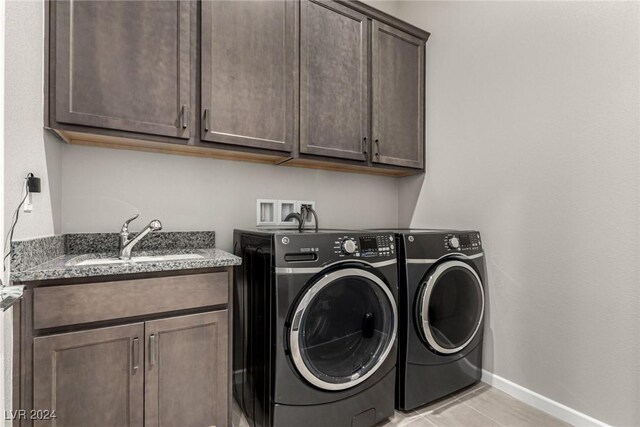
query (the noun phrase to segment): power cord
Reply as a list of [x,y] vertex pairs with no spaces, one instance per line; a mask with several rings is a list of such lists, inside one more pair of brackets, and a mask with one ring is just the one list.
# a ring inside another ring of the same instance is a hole
[[287,222],[295,218],[298,222],[298,231],[301,232],[303,231],[305,226],[307,214],[310,213],[313,215],[315,222],[315,232],[318,232],[319,225],[318,224],[318,216],[316,212],[312,207],[308,206],[302,206],[300,213],[293,212],[288,214],[284,221]]
[[29,178],[35,176],[30,172],[25,179],[25,194],[21,201],[14,212],[12,216],[13,220],[5,241],[5,254],[3,260],[3,270],[6,271],[6,262],[7,258],[11,255],[11,241],[12,243],[14,233],[19,217],[20,210],[24,204],[30,194],[28,185],[27,184]]
[[305,207],[301,207],[300,216],[301,220],[299,226],[299,231],[301,232],[304,230],[306,221],[306,213],[307,215],[306,209]]
[[[316,212],[311,206],[308,206],[304,208],[305,210],[313,215],[315,224],[315,232],[318,232],[319,226],[318,216]],[[306,219],[306,212],[304,216]]]
[[290,220],[295,219],[298,221],[298,230],[301,231],[302,231],[301,224],[302,226],[303,220],[301,214],[300,214],[296,212],[292,212],[288,214],[284,220],[285,222],[289,222]]

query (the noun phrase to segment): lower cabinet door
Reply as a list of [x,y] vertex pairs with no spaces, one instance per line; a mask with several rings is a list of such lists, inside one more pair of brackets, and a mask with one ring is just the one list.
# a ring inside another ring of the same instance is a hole
[[150,321],[145,323],[146,361],[145,414],[145,426],[165,426],[198,427],[209,426],[224,427],[228,426],[228,329],[227,310]]
[[[33,406],[34,414],[42,414],[43,419],[34,421],[34,425],[123,427],[122,426],[143,426],[144,367],[144,323],[125,325],[34,338],[34,373]],[[46,419],[49,415],[56,418]]]

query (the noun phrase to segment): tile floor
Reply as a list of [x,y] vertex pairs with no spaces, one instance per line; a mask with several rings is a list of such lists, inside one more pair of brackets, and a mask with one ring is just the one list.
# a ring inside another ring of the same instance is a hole
[[[408,412],[395,412],[394,417],[376,427],[489,427],[493,426],[516,427],[563,427],[569,424],[536,409],[484,383],[479,383],[458,393],[412,411]],[[234,404],[233,413],[233,427],[249,427],[247,421],[241,414],[238,406]]]
[[570,426],[568,424],[526,404],[493,387],[481,382],[457,393],[428,405],[418,408],[414,411],[404,413],[396,411],[394,417],[386,422],[379,425],[379,427],[452,427],[456,426],[465,427],[489,427],[493,426],[516,427],[553,427]]

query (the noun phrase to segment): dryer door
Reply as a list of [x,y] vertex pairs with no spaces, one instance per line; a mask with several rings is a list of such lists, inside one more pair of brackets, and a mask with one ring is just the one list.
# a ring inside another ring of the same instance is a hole
[[448,260],[437,266],[427,277],[421,287],[416,308],[417,322],[423,339],[436,351],[443,354],[452,354],[461,351],[471,342],[478,332],[482,322],[484,311],[484,290],[480,279],[474,269],[464,262],[457,260]]
[[386,284],[377,276],[367,271],[356,268],[343,268],[324,275],[306,290],[295,309],[289,336],[293,363],[301,375],[310,383],[324,390],[343,390],[361,383],[374,374],[383,363],[393,348],[397,331],[397,310],[393,295]]

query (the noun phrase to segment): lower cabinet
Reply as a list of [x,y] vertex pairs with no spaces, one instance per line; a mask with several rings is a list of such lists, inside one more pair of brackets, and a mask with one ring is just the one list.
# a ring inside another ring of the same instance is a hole
[[[33,407],[45,412],[42,420],[35,421],[34,425],[121,427],[126,426],[228,426],[228,341],[227,309],[210,312],[172,317],[144,322],[38,337],[34,338]],[[53,418],[46,420],[47,410]]]
[[145,334],[148,347],[145,370],[145,426],[180,426],[184,427],[225,426],[228,415],[228,345],[227,310],[150,321],[145,324]]
[[34,420],[34,425],[81,426],[143,426],[144,371],[143,367],[144,357],[144,322],[126,325],[34,338],[34,384],[33,389],[34,409],[43,412],[42,420]]

